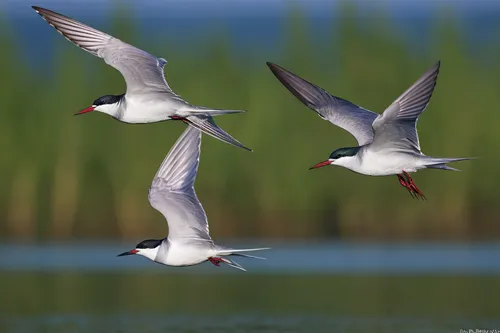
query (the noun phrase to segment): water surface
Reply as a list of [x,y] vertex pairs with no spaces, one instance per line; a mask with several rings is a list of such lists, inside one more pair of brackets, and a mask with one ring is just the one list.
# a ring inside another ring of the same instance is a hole
[[127,244],[81,244],[75,245],[62,244],[46,246],[6,244],[0,246],[0,296],[0,329],[6,332],[65,332],[365,332],[457,332],[461,329],[500,329],[500,313],[498,298],[500,294],[499,263],[499,246],[492,244],[456,244],[447,246],[435,244],[367,244],[345,243],[323,244],[274,244],[274,250],[263,253],[268,259],[264,261],[239,260],[250,271],[245,273],[226,267],[217,267],[207,264],[192,268],[168,268],[154,264],[141,257],[115,258],[116,254],[128,249]]
[[[277,243],[268,241],[248,244],[222,243],[237,248],[244,248],[270,246],[272,250],[259,252],[266,260],[237,259],[245,268],[255,273],[291,273],[296,274],[323,273],[331,273],[421,274],[500,275],[500,243],[483,243],[473,244],[463,243],[449,244],[427,243],[396,243],[392,244],[378,243],[333,242],[325,243]],[[0,270],[9,271],[27,270],[48,271],[74,270],[83,271],[138,271],[151,270],[166,273],[174,272],[191,273],[228,273],[234,270],[228,267],[217,269],[208,263],[193,267],[175,268],[151,264],[148,260],[140,256],[116,257],[116,255],[132,248],[136,244],[131,242],[125,243],[102,242],[100,243],[68,243],[39,245],[35,244],[0,243],[0,253],[6,254],[0,257]]]

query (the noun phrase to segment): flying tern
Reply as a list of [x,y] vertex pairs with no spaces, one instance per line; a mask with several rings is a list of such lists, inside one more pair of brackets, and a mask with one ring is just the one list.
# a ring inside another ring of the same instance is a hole
[[124,78],[127,86],[125,94],[117,95],[105,95],[95,100],[92,105],[75,114],[83,114],[93,111],[101,112],[109,115],[120,121],[127,123],[149,123],[170,120],[181,120],[211,136],[228,143],[245,149],[250,150],[216,125],[212,117],[217,115],[246,112],[242,110],[231,110],[213,109],[193,105],[184,100],[171,89],[164,76],[164,67],[167,62],[164,58],[158,58],[144,51],[71,18],[47,9],[31,6],[39,15],[67,39],[84,50],[98,57],[103,58],[106,63],[119,71]]
[[327,160],[314,165],[311,169],[332,165],[342,166],[358,173],[373,176],[397,175],[400,184],[408,190],[413,197],[426,199],[415,184],[409,174],[420,169],[428,168],[458,171],[446,165],[447,163],[471,159],[469,158],[439,158],[427,156],[421,152],[416,125],[419,116],[425,109],[428,104],[435,86],[441,62],[436,63],[427,71],[408,89],[400,96],[380,115],[363,108],[341,98],[333,96],[323,89],[303,79],[289,71],[275,64],[267,62],[268,66],[281,83],[304,104],[316,112],[322,118],[350,132],[358,142],[358,146],[335,149]]
[[227,256],[240,256],[258,259],[262,258],[249,255],[243,252],[264,250],[269,248],[237,249],[216,245],[210,236],[207,217],[203,208],[195,193],[194,184],[199,164],[201,139],[201,133],[197,128],[188,127],[173,146],[156,173],[149,191],[149,201],[152,207],[162,213],[167,220],[169,233],[167,238],[157,240],[153,239],[142,241],[133,249],[118,256],[122,256],[136,254],[141,255],[161,264],[172,266],[189,266],[208,261],[218,266],[222,263],[241,270],[246,270],[233,260],[227,258]]

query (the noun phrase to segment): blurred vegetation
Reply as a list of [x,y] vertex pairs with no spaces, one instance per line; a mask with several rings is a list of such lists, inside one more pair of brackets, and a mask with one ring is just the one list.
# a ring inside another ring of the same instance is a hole
[[[273,49],[255,49],[251,44],[235,53],[229,44],[226,31],[216,27],[212,39],[193,47],[193,52],[181,52],[167,38],[160,44],[157,38],[139,38],[134,22],[116,13],[108,32],[169,61],[165,69],[167,79],[175,91],[194,104],[220,108],[249,110],[244,114],[216,118],[219,125],[255,151],[250,153],[205,136],[196,189],[209,217],[212,235],[218,239],[226,237],[401,239],[484,239],[500,237],[500,217],[498,185],[500,104],[499,29],[495,39],[481,49],[468,50],[462,41],[457,22],[445,11],[436,13],[431,35],[424,49],[410,48],[391,21],[382,12],[360,25],[353,19],[355,8],[345,7],[332,28],[332,34],[318,46],[311,42],[308,24],[297,8],[291,10],[279,44]],[[125,92],[124,82],[119,73],[63,39],[40,20],[40,28],[54,35],[55,56],[49,65],[55,69],[47,78],[41,70],[29,71],[23,64],[25,56],[16,46],[10,26],[0,22],[5,33],[0,34],[2,49],[0,67],[2,73],[0,139],[0,230],[2,237],[19,239],[126,238],[158,237],[167,233],[163,216],[148,205],[147,190],[154,174],[173,143],[184,128],[184,124],[173,122],[139,125],[124,124],[100,113],[73,118],[72,113],[87,106],[98,96]],[[283,87],[266,67],[265,60],[278,63],[338,96],[380,113],[438,59],[443,61],[437,86],[428,108],[419,121],[421,144],[426,154],[443,157],[480,156],[478,160],[455,164],[463,173],[426,170],[415,174],[414,180],[429,199],[427,203],[413,200],[394,177],[366,177],[338,167],[308,171],[308,167],[327,158],[333,149],[356,144],[353,137],[316,116]],[[159,30],[163,37],[173,32]]]

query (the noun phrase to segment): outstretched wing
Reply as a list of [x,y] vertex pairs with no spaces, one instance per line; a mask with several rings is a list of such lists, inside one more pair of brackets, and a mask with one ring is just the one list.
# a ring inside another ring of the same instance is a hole
[[165,216],[167,220],[169,228],[169,234],[168,238],[173,241],[178,239],[204,241],[212,242],[209,232],[207,217],[203,208],[195,193],[194,186],[199,163],[201,139],[201,133],[198,129],[188,126],[184,132],[176,142],[161,165],[154,178],[149,191],[149,200],[151,205]]
[[370,143],[373,138],[372,123],[377,118],[378,114],[365,109],[341,98],[333,96],[321,88],[303,79],[289,71],[275,64],[267,62],[267,64],[273,73],[286,88],[308,107],[317,112],[320,117],[329,121],[333,124],[340,127],[349,132],[355,137],[360,146]]
[[424,111],[428,104],[436,84],[440,66],[439,61],[428,70],[409,88],[390,105],[373,123],[374,138],[371,147],[374,149],[394,149],[421,154],[418,135],[416,127],[419,115]]
[[86,51],[94,55],[104,59],[105,62],[119,71],[125,79],[127,86],[127,94],[131,94],[143,92],[162,92],[177,96],[171,89],[165,79],[163,70],[166,60],[162,58],[158,58],[146,52],[109,35],[73,19],[47,9],[34,6],[32,8],[46,21],[67,39]]

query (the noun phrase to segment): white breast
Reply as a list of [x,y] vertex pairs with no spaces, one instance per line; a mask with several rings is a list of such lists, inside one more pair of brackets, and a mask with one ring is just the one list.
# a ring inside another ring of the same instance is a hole
[[404,171],[409,172],[414,172],[421,168],[421,166],[417,164],[418,159],[410,154],[397,152],[374,152],[367,149],[360,154],[352,157],[346,157],[339,159],[337,164],[345,167],[355,172],[367,175],[376,176],[383,176],[399,174]]
[[202,244],[193,244],[187,243],[181,242],[183,243],[170,243],[166,257],[162,262],[167,265],[174,266],[189,266],[198,264],[205,261],[210,257],[215,256],[215,250],[213,250],[211,246],[207,246]]
[[126,96],[124,102],[124,108],[118,118],[121,121],[129,123],[147,123],[163,121],[169,119],[169,117],[175,115],[180,106],[176,101],[169,99],[159,99],[160,95],[155,95],[150,94],[139,97],[135,97],[131,98]]

